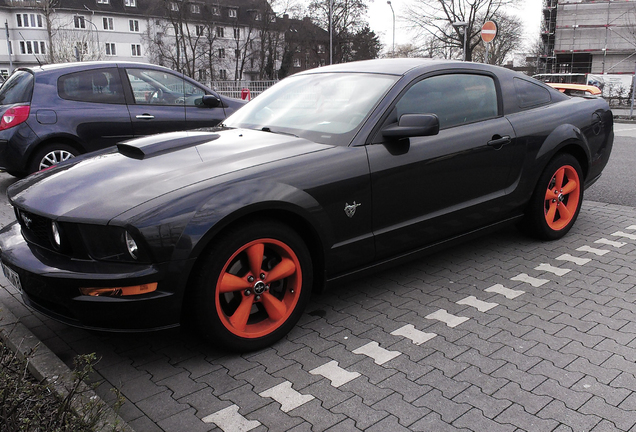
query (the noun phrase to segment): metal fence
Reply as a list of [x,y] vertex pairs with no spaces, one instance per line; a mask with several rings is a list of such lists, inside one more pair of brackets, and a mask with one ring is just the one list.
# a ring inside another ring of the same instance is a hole
[[220,94],[226,96],[241,99],[241,98],[246,99],[246,93],[245,89],[249,90],[250,99],[257,96],[265,90],[279,81],[273,80],[270,81],[214,81],[211,83],[211,87]]

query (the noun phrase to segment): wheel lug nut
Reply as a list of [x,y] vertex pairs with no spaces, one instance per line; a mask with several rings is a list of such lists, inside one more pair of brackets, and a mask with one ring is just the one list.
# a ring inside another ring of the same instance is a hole
[[252,283],[254,281],[254,277],[252,276],[250,276],[247,278],[248,282]]
[[244,293],[246,295],[244,296],[249,296],[251,295],[251,291],[248,289],[246,289]]
[[257,295],[255,298],[256,301],[260,301],[261,297],[260,295]]
[[260,279],[263,280],[265,279],[265,274],[263,273],[260,274]]

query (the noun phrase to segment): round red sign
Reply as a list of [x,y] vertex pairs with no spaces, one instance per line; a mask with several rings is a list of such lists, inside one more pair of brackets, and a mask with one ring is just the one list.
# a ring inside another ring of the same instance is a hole
[[497,26],[495,22],[492,21],[488,21],[483,24],[481,31],[481,37],[483,41],[487,43],[492,42],[496,36],[497,34]]

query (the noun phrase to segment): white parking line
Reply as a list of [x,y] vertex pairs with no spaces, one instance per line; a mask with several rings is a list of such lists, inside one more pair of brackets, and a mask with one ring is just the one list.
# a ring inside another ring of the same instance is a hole
[[360,376],[360,373],[354,372],[350,372],[338,366],[338,361],[333,360],[308,372],[314,375],[321,375],[331,381],[331,385],[337,388]]
[[463,305],[467,305],[475,308],[481,312],[485,312],[497,306],[497,303],[493,303],[487,302],[480,300],[473,296],[468,297],[463,299],[456,302],[458,304]]
[[398,351],[390,351],[383,348],[379,346],[378,342],[370,342],[362,346],[353,351],[354,354],[363,354],[373,359],[376,364],[381,365],[402,354]]
[[408,324],[390,333],[392,334],[390,335],[403,336],[411,340],[415,345],[420,345],[438,335],[434,333],[429,333],[418,330],[412,325]]
[[586,264],[590,262],[592,260],[588,258],[585,258],[575,257],[569,254],[564,254],[556,258],[556,260],[568,261],[581,266]]
[[228,407],[207,416],[201,420],[205,423],[214,423],[225,432],[247,432],[261,425],[260,422],[253,420],[248,420],[240,414],[238,413],[239,407],[236,405],[232,405]]
[[515,290],[507,288],[500,284],[497,284],[484,290],[487,292],[491,292],[499,294],[504,296],[509,299],[513,299],[525,293],[525,291],[519,290]]
[[603,238],[600,239],[595,241],[594,243],[607,245],[619,248],[627,244],[628,243],[614,241]]
[[546,263],[543,263],[536,267],[535,266],[535,270],[549,272],[554,274],[558,276],[563,276],[572,270],[570,269],[556,267]]
[[281,410],[284,412],[288,412],[314,399],[314,395],[303,395],[292,388],[292,382],[286,381],[260,393],[259,396],[264,397],[269,397],[275,400],[281,404]]
[[456,316],[449,313],[443,309],[439,310],[424,317],[427,319],[436,320],[446,323],[445,324],[449,327],[453,328],[470,319],[470,318],[466,317]]
[[534,287],[539,287],[549,282],[551,280],[535,278],[528,275],[524,273],[522,273],[510,279],[516,281],[518,281],[530,284]]
[[612,236],[627,238],[632,240],[636,240],[636,235],[632,234],[625,233],[621,231],[619,231],[612,234]]
[[610,250],[592,248],[588,246],[582,246],[576,249],[577,251],[586,252],[592,253],[599,256],[602,256],[610,252]]

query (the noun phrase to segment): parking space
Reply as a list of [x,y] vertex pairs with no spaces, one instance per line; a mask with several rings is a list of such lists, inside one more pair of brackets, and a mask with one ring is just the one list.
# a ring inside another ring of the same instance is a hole
[[[633,307],[636,297],[636,209],[585,201],[576,227],[561,241],[542,243],[525,237],[512,228],[414,262],[348,284],[314,298],[299,324],[284,340],[265,350],[241,355],[223,352],[185,329],[134,335],[92,333],[67,327],[26,309],[3,278],[0,300],[68,365],[75,355],[94,352],[102,359],[97,366],[98,394],[107,401],[115,398],[110,388],[119,388],[127,401],[119,414],[137,431],[283,431],[413,430],[418,431],[468,430],[477,431],[590,431],[631,430],[636,424],[636,315]],[[11,212],[1,212],[2,224],[11,219]]]

